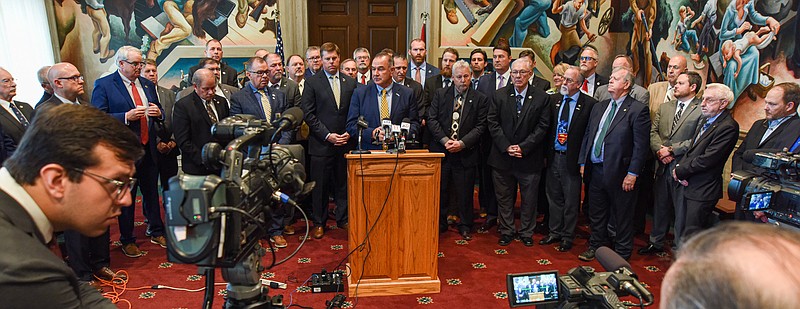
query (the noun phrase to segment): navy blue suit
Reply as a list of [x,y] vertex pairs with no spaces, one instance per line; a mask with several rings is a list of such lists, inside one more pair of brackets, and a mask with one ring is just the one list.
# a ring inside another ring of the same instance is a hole
[[[429,63],[425,62],[425,75],[419,83],[424,87],[426,80],[427,79],[435,75],[441,74],[440,73],[440,69],[436,67]],[[406,76],[411,79],[414,80],[415,75],[416,73],[412,67],[410,66],[411,62],[410,61]]]
[[591,159],[596,136],[601,124],[601,120],[611,101],[609,99],[599,103],[592,109],[578,160],[578,164],[585,164],[584,181],[589,185],[589,216],[592,230],[589,243],[589,248],[596,249],[609,241],[608,228],[609,220],[615,220],[616,234],[614,242],[615,251],[624,258],[630,258],[633,246],[634,233],[632,223],[634,207],[640,180],[636,181],[633,191],[625,192],[621,186],[627,174],[641,175],[649,150],[649,133],[651,125],[648,106],[644,103],[635,100],[628,95],[619,106],[607,130],[603,143],[602,163],[593,163]]
[[[284,111],[291,106],[287,103],[287,97],[283,92],[267,87],[264,90],[268,97],[272,113],[269,117],[266,116],[262,105],[260,99],[255,96],[255,89],[250,82],[247,82],[243,88],[237,92],[231,95],[230,106],[230,115],[242,114],[246,114],[255,116],[261,119],[265,119],[271,122],[277,120]],[[278,142],[280,144],[290,144],[294,135],[294,131],[287,131],[282,133],[281,137]]]
[[[157,184],[158,178],[156,139],[157,135],[155,121],[152,117],[148,117],[148,142],[144,144],[145,154],[136,164],[136,173],[135,177],[139,180],[135,186],[130,189],[135,198],[138,189],[141,189],[143,200],[143,212],[148,221],[151,236],[164,236],[164,227],[161,217],[161,207],[159,201]],[[91,100],[91,104],[122,122],[125,123],[125,113],[135,108],[134,102],[118,71],[99,79],[95,82]],[[134,243],[136,239],[133,233],[135,203],[128,207],[122,207],[122,213],[118,218],[120,226],[120,240],[123,244]],[[146,96],[141,102],[146,106],[154,102],[162,111],[162,120],[164,112],[158,100],[156,84],[140,76],[138,80]],[[127,126],[139,137],[141,132],[140,121],[128,121]]]
[[[346,130],[350,135],[352,139],[357,139],[358,129],[356,124],[358,120],[359,116],[363,115],[368,124],[367,128],[362,131],[362,145],[363,149],[381,149],[381,145],[373,145],[373,130],[381,126],[382,120],[380,116],[378,97],[379,93],[375,82],[370,82],[364,87],[360,87],[355,90],[350,101],[350,106],[348,114]],[[400,84],[393,83],[392,88],[390,118],[393,124],[399,125],[404,118],[409,118],[410,126],[408,137],[414,135],[418,132],[419,126],[418,113],[416,103],[413,92],[410,88],[400,86]]]

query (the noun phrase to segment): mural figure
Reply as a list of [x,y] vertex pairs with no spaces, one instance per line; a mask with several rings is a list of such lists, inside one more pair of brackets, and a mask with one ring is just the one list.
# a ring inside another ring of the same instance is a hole
[[731,40],[724,41],[722,44],[721,49],[723,60],[722,64],[723,68],[727,66],[727,62],[733,58],[737,65],[737,70],[734,74],[734,77],[738,77],[742,64],[741,53],[751,46],[756,46],[767,40],[771,36],[769,27],[762,27],[756,32],[749,31],[744,34],[742,38],[735,41]]
[[701,26],[700,34],[698,37],[698,42],[699,46],[695,55],[691,55],[691,59],[695,61],[695,66],[698,70],[704,68],[704,64],[702,64],[703,57],[707,55],[709,51],[712,47],[714,42],[714,25],[717,19],[717,0],[707,0],[707,1],[699,17],[691,23],[690,28],[696,28],[699,23]]
[[521,47],[528,33],[528,28],[532,25],[536,25],[536,32],[542,37],[548,37],[550,34],[550,29],[547,20],[546,12],[551,7],[551,0],[529,0],[528,4],[522,10],[516,18],[514,24],[513,34],[509,40],[509,44],[513,47]]
[[[767,26],[776,36],[780,29],[780,24],[774,17],[765,17],[755,10],[753,0],[735,0],[730,3],[724,13],[719,34],[719,40],[722,42],[730,40],[735,42],[743,38],[746,32],[752,31],[753,24],[761,26]],[[723,70],[723,83],[729,87],[737,98],[748,86],[759,82],[760,68],[760,52],[758,48],[752,48],[752,46],[746,46],[740,53],[741,60],[737,60],[733,58],[726,60],[720,55],[722,61],[727,62]],[[736,100],[729,104],[728,108],[732,108]]]
[[[651,65],[652,59],[650,40],[653,34],[653,26],[656,20],[657,6],[655,0],[632,0],[630,3],[631,9],[635,14],[633,21],[633,31],[631,39],[630,49],[633,62],[633,72],[638,72],[643,64],[644,70],[644,85],[645,89],[651,83],[653,66]],[[645,30],[645,22],[647,26]]]
[[596,35],[590,32],[587,27],[587,18],[592,14],[586,9],[585,0],[574,0],[568,1],[562,4],[562,0],[554,0],[552,10],[552,14],[560,14],[561,19],[559,24],[559,28],[561,35],[559,42],[558,47],[551,50],[551,62],[555,64],[556,54],[560,51],[566,51],[574,47],[581,48],[581,44],[578,31],[578,25],[582,32],[587,34],[588,42],[595,41]]
[[674,39],[672,43],[678,51],[682,50],[690,54],[690,56],[694,58],[697,54],[692,52],[699,50],[698,36],[696,30],[687,28],[686,22],[694,17],[695,13],[690,7],[684,6],[680,6],[679,11],[680,21],[679,19],[675,32]]
[[109,51],[109,44],[111,37],[110,28],[107,15],[104,4],[104,0],[86,0],[82,8],[86,14],[90,17],[93,25],[92,38],[93,50],[94,54],[100,54],[100,63],[104,63],[109,59],[114,56],[115,52],[113,49]]
[[[162,51],[168,48],[174,43],[178,42],[186,38],[192,33],[199,38],[203,39],[207,36],[201,26],[203,21],[212,17],[215,15],[215,9],[221,0],[157,0],[163,11],[169,17],[169,23],[159,38],[151,42],[150,47],[146,58],[155,59],[160,55]],[[156,0],[148,0],[148,5],[152,6]]]

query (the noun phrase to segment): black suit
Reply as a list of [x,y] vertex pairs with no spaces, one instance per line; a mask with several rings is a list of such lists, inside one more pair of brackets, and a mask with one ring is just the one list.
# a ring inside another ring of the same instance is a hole
[[45,237],[39,230],[26,210],[15,200],[4,191],[0,191],[0,236],[3,240],[3,250],[0,250],[0,269],[3,269],[3,274],[0,278],[0,289],[4,292],[0,298],[3,308],[118,308],[88,284],[80,282],[71,269],[47,247]]
[[[224,62],[220,62],[220,68],[221,72],[220,83],[223,84],[229,85],[234,87],[239,88],[238,77],[238,72],[233,68],[229,66]],[[198,64],[194,66],[190,67],[190,71],[188,79],[191,81],[194,73],[200,68]]]
[[[544,166],[544,150],[550,124],[551,116],[548,110],[550,97],[543,91],[527,85],[527,90],[523,96],[523,104],[521,110],[517,112],[516,91],[513,85],[509,85],[497,91],[488,111],[487,121],[493,144],[489,154],[488,163],[493,169],[492,174],[498,206],[499,232],[504,236],[512,236],[516,229],[514,223],[514,209],[518,184],[521,198],[521,226],[519,231],[520,237],[531,237],[536,223],[536,209],[541,171]],[[518,145],[522,151],[522,158],[511,157],[506,150],[512,145]]]
[[[588,95],[593,96],[597,91],[600,86],[608,84],[609,80],[609,78],[596,73],[595,74],[593,93],[588,93]],[[644,102],[645,104],[649,104],[649,102]]]
[[429,148],[431,152],[445,153],[445,157],[442,162],[442,169],[440,193],[440,216],[439,220],[440,230],[446,229],[447,225],[448,206],[452,197],[457,208],[453,211],[461,218],[458,226],[460,231],[471,231],[473,222],[473,193],[476,169],[478,161],[480,139],[486,129],[486,120],[488,109],[488,99],[482,94],[470,88],[466,91],[459,117],[457,139],[463,143],[463,150],[453,153],[448,152],[444,145],[452,136],[453,111],[455,100],[455,91],[454,86],[436,90],[429,109],[428,122],[428,128],[432,136],[432,140]]
[[[166,143],[170,141],[175,141],[173,130],[173,111],[176,100],[176,94],[171,90],[158,85],[157,90],[158,98],[164,110],[164,117],[162,129],[158,136],[157,142],[162,142]],[[176,141],[176,147],[167,153],[157,152],[157,158],[162,191],[168,190],[169,178],[178,174],[177,156],[181,153]]]
[[[2,126],[4,132],[13,140],[15,145],[19,144],[26,129],[26,127],[22,125],[15,115],[4,108],[0,108],[0,126]],[[27,120],[29,123],[32,119],[34,114],[34,109],[27,103],[21,102],[14,100],[13,102]]]
[[534,75],[530,80],[530,84],[539,89],[545,92],[551,88],[551,86],[550,82],[544,79]]
[[614,250],[624,258],[629,259],[633,246],[633,230],[632,223],[634,207],[639,185],[635,185],[632,191],[625,192],[622,187],[624,178],[629,174],[641,175],[649,149],[649,133],[651,122],[647,105],[628,96],[618,107],[608,127],[603,143],[600,163],[594,163],[592,157],[603,117],[610,109],[611,101],[607,100],[599,103],[593,108],[584,138],[578,162],[585,164],[584,180],[589,185],[589,215],[591,226],[590,249],[597,249],[611,240],[608,234],[609,220],[613,220],[616,231],[614,242]]
[[[684,189],[685,218],[676,218],[676,227],[678,226],[677,221],[681,220],[685,222],[684,231],[676,231],[682,241],[692,233],[708,226],[708,218],[718,201],[722,196],[722,186],[723,182],[722,175],[725,163],[737,143],[739,132],[739,125],[727,110],[723,110],[721,114],[700,134],[706,123],[705,119],[699,122],[693,143],[685,155],[679,160],[674,170],[675,174],[679,180],[686,180],[689,184]],[[680,212],[676,209],[676,214]]]
[[395,82],[396,84],[400,84],[409,88],[413,91],[415,101],[417,102],[417,109],[419,113],[419,119],[422,119],[427,116],[422,114],[423,112],[421,109],[425,103],[425,96],[423,88],[421,84],[413,80],[414,79],[405,78],[401,83]]
[[[481,142],[479,155],[480,155],[478,171],[479,175],[479,205],[487,212],[487,222],[496,222],[498,213],[497,203],[492,176],[492,169],[488,163],[489,154],[493,143],[488,128],[482,137]],[[483,93],[488,99],[490,107],[495,97],[497,72],[481,76],[478,80],[477,91]],[[510,82],[506,80],[504,82],[507,86]]]
[[[195,91],[179,100],[175,104],[173,112],[173,130],[175,138],[182,155],[182,169],[185,173],[193,175],[202,175],[219,174],[221,169],[212,169],[202,164],[201,150],[204,144],[214,141],[210,129],[213,124],[212,120],[209,116],[204,104]],[[213,99],[213,105],[216,110],[217,120],[221,120],[229,116],[229,110],[227,101],[221,96],[215,95]]]
[[[565,106],[562,94],[555,94],[550,96],[550,115],[552,124],[546,141],[548,142],[546,154],[548,163],[546,193],[549,203],[550,216],[548,221],[550,236],[571,243],[574,238],[574,232],[579,211],[581,196],[581,176],[579,170],[579,155],[584,136],[591,112],[597,101],[585,94],[579,92],[577,102]],[[568,118],[567,136],[564,143],[566,150],[555,150],[562,105],[570,112],[571,107],[571,118]]]
[[354,148],[357,139],[353,137],[344,146],[335,146],[326,139],[329,133],[346,134],[346,126],[351,97],[358,84],[355,79],[337,72],[340,95],[340,102],[337,106],[328,76],[325,72],[321,72],[306,80],[303,92],[301,105],[305,114],[305,120],[310,129],[309,142],[309,148],[311,167],[311,180],[317,182],[312,194],[313,204],[313,219],[316,226],[324,226],[328,216],[328,194],[333,191],[336,204],[336,224],[343,225],[347,223],[347,182],[346,161],[343,155]]

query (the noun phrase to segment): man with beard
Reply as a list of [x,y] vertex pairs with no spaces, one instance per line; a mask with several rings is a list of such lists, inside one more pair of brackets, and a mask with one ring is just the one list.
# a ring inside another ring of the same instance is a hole
[[[647,89],[650,96],[649,105],[651,116],[653,120],[661,104],[675,99],[674,88],[679,75],[687,71],[687,61],[685,57],[681,55],[675,55],[670,60],[667,69],[667,81],[656,82],[650,85]],[[695,90],[695,94],[701,92],[702,84]]]
[[560,242],[556,250],[563,252],[570,250],[573,246],[574,234],[580,207],[581,183],[581,176],[579,170],[578,157],[590,114],[597,100],[579,91],[584,79],[578,67],[571,66],[564,73],[564,81],[557,94],[551,95],[550,100],[550,116],[553,123],[548,134],[547,159],[548,163],[546,193],[549,203],[549,235],[542,239],[539,243],[543,245]]
[[408,54],[412,60],[407,75],[410,78],[424,86],[427,78],[439,74],[440,70],[436,67],[426,62],[426,53],[427,53],[425,40],[415,39],[411,41],[409,51],[408,49]]
[[587,46],[582,49],[580,59],[580,67],[581,73],[585,78],[583,83],[580,88],[582,92],[590,96],[594,96],[598,87],[602,85],[608,84],[609,80],[608,77],[603,76],[596,73],[596,69],[598,62],[598,52],[593,46]]
[[355,62],[357,70],[357,76],[355,76],[356,80],[361,84],[365,85],[371,80],[370,63],[370,54],[367,48],[359,47],[353,53],[353,58]]

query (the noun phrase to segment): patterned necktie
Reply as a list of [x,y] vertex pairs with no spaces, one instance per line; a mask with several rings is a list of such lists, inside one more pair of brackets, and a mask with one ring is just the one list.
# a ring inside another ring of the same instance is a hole
[[451,80],[449,79],[444,79],[443,86],[445,88],[446,88],[450,87],[451,83]]
[[698,134],[695,138],[693,144],[697,142],[699,139],[701,137],[711,124],[707,119],[705,123],[702,127]]
[[503,88],[505,86],[504,77],[503,75],[499,75],[498,77],[499,81],[497,88],[498,89]]
[[264,112],[265,118],[268,122],[272,120],[272,114],[271,105],[268,99],[268,96],[264,90],[258,90],[258,91],[260,95],[260,99],[263,112]]
[[218,121],[217,117],[212,107],[212,102],[210,99],[209,101],[205,101],[204,103],[207,113],[213,124],[217,123]]
[[382,89],[381,93],[380,112],[380,118],[382,119],[386,119],[390,117],[389,105],[388,102],[387,97],[387,93],[386,89]]
[[669,87],[666,93],[665,102],[668,102],[675,99],[674,92],[674,87]]
[[671,131],[675,132],[674,131],[677,127],[677,125],[683,112],[684,104],[683,102],[679,102],[678,108],[673,120],[672,127]]
[[421,69],[420,67],[416,67],[415,70],[416,70],[414,80],[419,83],[421,84],[422,83],[421,79]]
[[458,140],[458,135],[460,116],[461,109],[463,105],[463,93],[456,96],[454,104],[452,117],[451,132],[450,138],[454,140]]
[[594,148],[594,155],[596,158],[600,158],[602,151],[605,136],[607,133],[608,128],[613,120],[617,109],[617,102],[611,99],[611,109],[605,120],[602,125],[599,135],[595,143]]
[[15,116],[22,126],[26,129],[29,124],[29,123],[25,116],[23,115],[14,102],[9,102],[9,105]]
[[340,91],[338,83],[338,79],[333,76],[328,77],[331,81],[332,86],[332,90],[337,108],[341,107],[340,106]]
[[523,96],[518,94],[517,96],[516,94],[516,107],[517,115],[519,115],[523,106]]
[[[148,117],[144,116],[140,118],[140,135],[142,145],[147,144],[149,139],[149,135],[147,118]],[[138,90],[135,84],[135,82],[131,82],[131,86],[134,102],[136,106],[145,106],[142,101]]]

